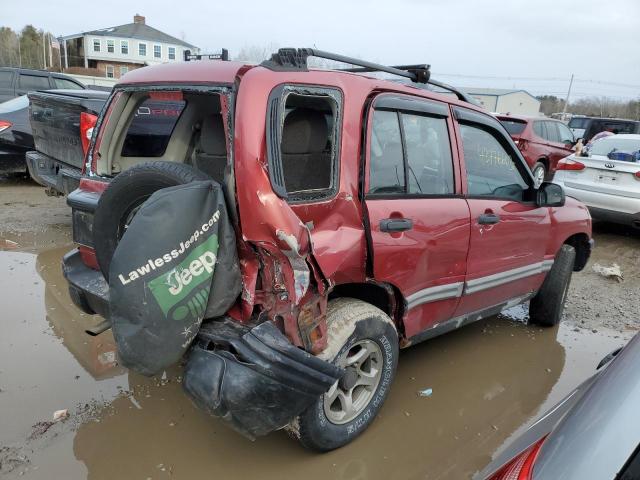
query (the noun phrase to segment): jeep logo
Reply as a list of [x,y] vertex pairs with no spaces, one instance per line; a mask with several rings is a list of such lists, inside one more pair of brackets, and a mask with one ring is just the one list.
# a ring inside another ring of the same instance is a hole
[[606,168],[615,168],[615,164],[611,163],[606,163],[604,164]]

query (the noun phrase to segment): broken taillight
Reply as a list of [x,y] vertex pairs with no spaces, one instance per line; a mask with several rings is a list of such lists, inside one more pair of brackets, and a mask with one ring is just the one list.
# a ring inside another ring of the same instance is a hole
[[[89,146],[93,132],[95,126],[98,118],[96,115],[85,112],[81,112],[80,117],[80,136],[83,153],[83,156],[87,157],[86,156]],[[84,173],[86,167],[83,161],[83,168],[82,173]]]
[[12,123],[8,121],[2,120],[0,120],[0,133],[4,131],[12,126]]
[[533,471],[533,467],[541,447],[546,437],[544,437],[515,457],[495,474],[487,480],[531,480]]
[[586,169],[584,164],[569,157],[559,161],[557,165],[556,170],[580,171]]

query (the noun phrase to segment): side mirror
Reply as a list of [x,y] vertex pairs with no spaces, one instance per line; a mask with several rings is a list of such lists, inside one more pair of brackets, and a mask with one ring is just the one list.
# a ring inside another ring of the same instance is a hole
[[536,191],[536,204],[540,207],[559,207],[565,205],[565,194],[561,185],[549,182],[543,182]]

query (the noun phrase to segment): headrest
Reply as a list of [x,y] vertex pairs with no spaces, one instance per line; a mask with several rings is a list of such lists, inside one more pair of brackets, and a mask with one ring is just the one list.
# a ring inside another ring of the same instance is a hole
[[294,154],[317,153],[324,151],[328,138],[328,129],[326,120],[324,114],[316,110],[305,108],[296,108],[289,113],[285,118],[283,126],[282,141],[282,153],[287,154]]
[[200,146],[199,150],[206,154],[217,155],[226,155],[227,151],[226,150],[225,133],[221,115],[209,115],[203,119],[200,134]]

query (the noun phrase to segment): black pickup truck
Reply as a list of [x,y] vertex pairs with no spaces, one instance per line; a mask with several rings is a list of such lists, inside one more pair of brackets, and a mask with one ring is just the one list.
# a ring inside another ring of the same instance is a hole
[[54,195],[66,195],[77,188],[82,171],[85,156],[97,118],[109,95],[109,92],[90,90],[31,91],[28,95],[30,102],[29,116],[33,134],[33,139],[36,151],[29,151],[26,155],[27,166],[30,174],[34,180],[47,188],[47,193]]

